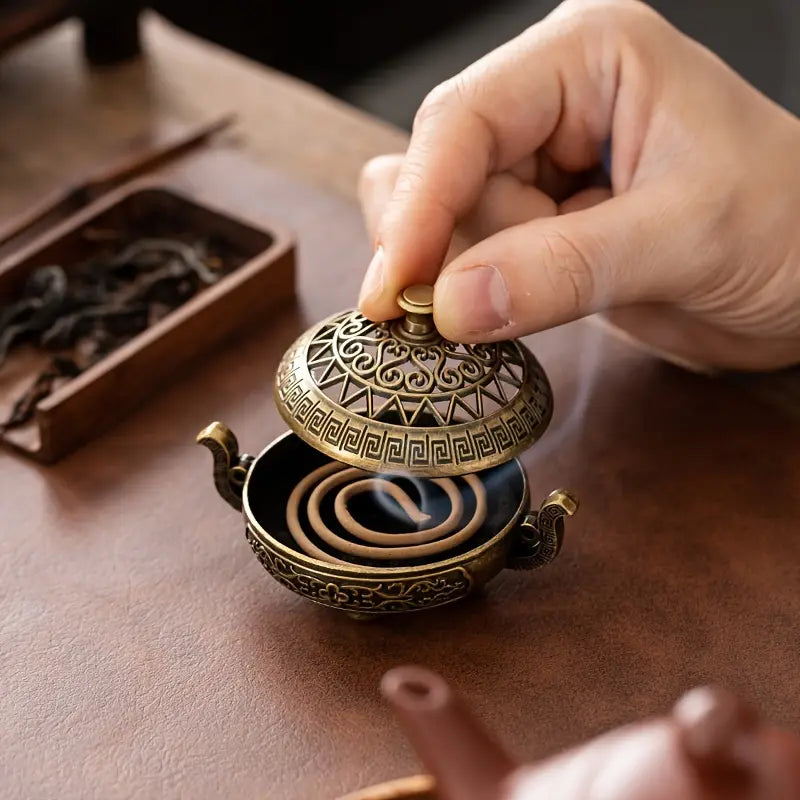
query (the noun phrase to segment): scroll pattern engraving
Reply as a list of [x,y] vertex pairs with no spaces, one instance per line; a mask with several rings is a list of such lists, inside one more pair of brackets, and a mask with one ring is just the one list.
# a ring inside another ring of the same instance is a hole
[[536,569],[552,562],[559,553],[563,542],[566,513],[562,507],[554,504],[543,506],[537,514],[529,516],[520,527],[520,535],[511,554],[509,566],[515,569]]
[[442,341],[433,346],[414,347],[394,337],[390,323],[373,324],[356,312],[346,312],[321,325],[310,337],[303,337],[286,353],[276,376],[276,389],[284,415],[295,430],[325,445],[328,451],[346,461],[361,460],[366,468],[380,469],[395,466],[452,469],[482,461],[510,458],[536,438],[549,421],[551,406],[550,385],[538,362],[515,341],[471,346]]
[[396,323],[373,323],[357,312],[351,311],[338,315],[318,328],[308,342],[306,357],[311,382],[331,396],[335,396],[339,405],[367,418],[378,419],[388,412],[396,413],[402,425],[411,425],[420,415],[425,415],[438,425],[448,425],[483,417],[489,404],[501,407],[513,401],[527,378],[526,360],[520,346],[514,342],[468,345],[450,342],[439,337],[422,345],[415,345],[394,334]]
[[455,568],[424,576],[386,580],[361,579],[330,574],[319,577],[311,576],[268,548],[248,529],[246,535],[252,549],[262,566],[281,584],[291,590],[321,604],[344,610],[361,613],[398,613],[424,609],[456,601],[467,595],[472,587],[472,581],[467,571],[461,568]]

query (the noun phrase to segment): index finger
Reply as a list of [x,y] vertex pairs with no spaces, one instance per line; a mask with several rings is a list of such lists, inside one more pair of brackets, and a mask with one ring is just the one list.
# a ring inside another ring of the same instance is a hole
[[475,205],[490,174],[507,169],[543,145],[559,167],[579,171],[595,165],[610,130],[618,73],[615,48],[606,35],[620,20],[609,21],[609,6],[631,12],[633,3],[567,3],[537,24],[433,90],[423,103],[414,121],[411,140],[391,198],[379,224],[377,240],[381,255],[374,259],[360,299],[361,310],[371,319],[382,320],[397,316],[396,295],[409,284],[435,282],[457,223]]

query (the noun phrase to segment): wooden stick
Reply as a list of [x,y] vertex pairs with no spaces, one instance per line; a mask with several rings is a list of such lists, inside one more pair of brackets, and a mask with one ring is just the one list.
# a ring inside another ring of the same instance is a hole
[[231,125],[235,120],[235,114],[228,114],[193,129],[171,141],[152,148],[137,158],[128,158],[103,169],[92,177],[76,185],[55,191],[12,219],[0,231],[0,246],[22,234],[49,216],[58,212],[68,212],[88,204],[130,179],[157,168],[166,162],[201,144],[217,133]]

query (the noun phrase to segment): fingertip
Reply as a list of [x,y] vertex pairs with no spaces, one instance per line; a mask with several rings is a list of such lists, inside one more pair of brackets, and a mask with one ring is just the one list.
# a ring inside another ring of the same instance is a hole
[[586,274],[593,265],[584,256],[585,245],[566,223],[567,216],[533,220],[502,231],[480,242],[447,265],[437,284],[435,311],[448,335],[463,341],[494,341],[534,333],[584,316],[593,310],[593,273]]
[[376,323],[388,321],[397,318],[402,312],[396,304],[388,304],[373,300],[359,300],[358,306],[358,310],[366,319]]
[[397,302],[398,294],[405,286],[397,286],[396,281],[386,267],[387,260],[384,247],[380,244],[376,250],[365,275],[360,291],[358,303],[358,310],[368,319],[374,322],[382,322],[399,317],[403,313]]
[[505,338],[512,326],[512,301],[502,272],[490,264],[480,264],[470,267],[445,270],[435,285],[434,296],[434,319],[440,332],[445,338],[466,343],[495,340]]
[[456,343],[468,345],[479,344],[486,344],[494,342],[505,341],[514,338],[516,335],[511,327],[485,332],[481,332],[465,330],[463,326],[453,327],[446,321],[441,321],[434,312],[435,325],[438,331],[445,340]]

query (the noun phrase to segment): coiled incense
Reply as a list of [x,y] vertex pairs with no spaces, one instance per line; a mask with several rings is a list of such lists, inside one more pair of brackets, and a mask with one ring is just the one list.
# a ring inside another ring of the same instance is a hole
[[[362,559],[381,560],[413,559],[443,553],[463,543],[476,533],[483,523],[487,514],[486,492],[481,480],[473,475],[462,476],[475,495],[476,505],[472,517],[462,527],[463,502],[455,480],[448,478],[428,479],[444,491],[450,502],[450,514],[441,524],[423,527],[430,519],[403,489],[385,478],[377,477],[368,472],[333,461],[311,472],[294,487],[287,504],[287,524],[296,544],[309,556],[329,563],[348,564],[353,562],[332,555],[313,543],[301,526],[299,513],[304,496],[311,490],[306,509],[310,526],[320,539],[335,551]],[[349,499],[361,493],[382,491],[397,502],[410,521],[420,527],[416,532],[398,533],[373,530],[364,526],[354,519],[347,507]],[[329,528],[320,517],[320,506],[325,495],[340,487],[334,502],[334,512],[338,522],[357,542],[347,540]]]

